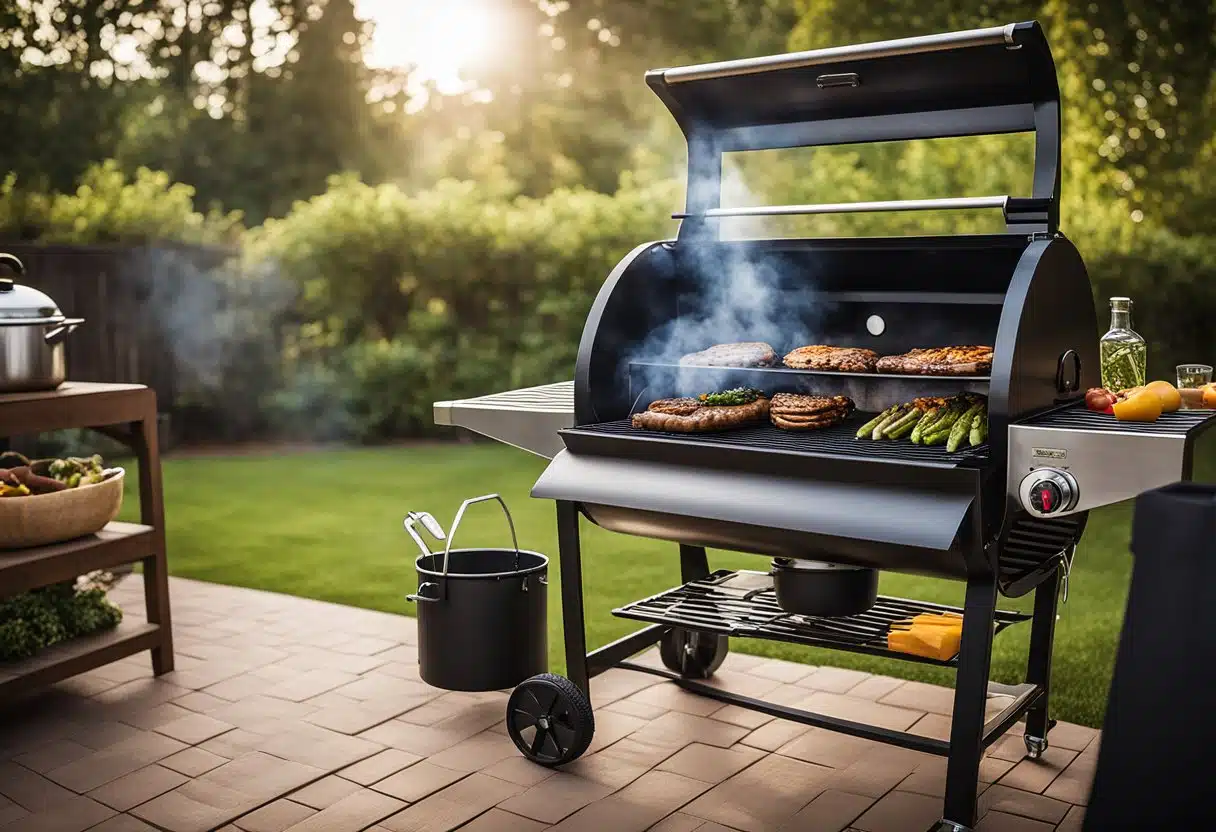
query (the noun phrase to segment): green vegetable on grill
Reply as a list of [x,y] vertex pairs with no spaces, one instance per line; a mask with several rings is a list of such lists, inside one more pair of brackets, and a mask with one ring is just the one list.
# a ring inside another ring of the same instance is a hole
[[988,434],[988,412],[986,406],[976,417],[970,429],[969,440],[971,447],[976,447],[986,441]]
[[874,429],[898,408],[898,406],[894,406],[885,410],[859,428],[856,434],[856,438],[861,439],[872,435]]
[[703,394],[698,397],[703,404],[713,406],[735,406],[749,404],[760,398],[763,394],[759,389],[740,387],[713,393]]
[[921,412],[914,408],[883,429],[884,438],[898,439],[910,433],[921,418]]
[[983,408],[982,403],[977,402],[971,406],[955,424],[951,430],[947,442],[947,452],[952,453],[957,451],[962,442],[969,436],[971,423],[981,415]]
[[947,445],[947,452],[955,452],[970,439],[972,446],[981,444],[987,436],[987,398],[973,393],[960,393],[948,398],[926,397],[890,407],[870,420],[857,431],[857,439],[890,440],[910,439],[913,444],[930,445]]
[[904,415],[904,408],[900,406],[892,409],[888,416],[875,427],[871,434],[871,439],[876,441],[883,438],[883,433],[887,427],[893,424]]
[[925,428],[930,425],[937,419],[940,408],[933,407],[924,412],[911,433],[910,440],[915,444],[921,444]]

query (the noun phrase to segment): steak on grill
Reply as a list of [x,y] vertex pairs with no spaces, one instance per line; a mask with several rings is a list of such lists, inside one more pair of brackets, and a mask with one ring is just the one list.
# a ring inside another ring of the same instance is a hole
[[853,412],[854,402],[846,396],[827,396],[781,393],[775,394],[770,405],[770,420],[776,427],[786,430],[812,430],[830,427],[840,424]]
[[925,349],[915,349],[901,355],[883,357],[876,362],[878,372],[928,375],[970,375],[985,374],[991,372],[993,353],[992,348],[987,346],[956,346]]
[[766,367],[776,365],[777,357],[775,351],[769,344],[761,342],[742,342],[716,345],[702,351],[689,354],[682,357],[679,363],[686,366],[733,367],[739,368]]
[[652,403],[647,410],[633,415],[631,421],[633,428],[680,433],[709,432],[730,429],[761,421],[768,415],[770,403],[769,398],[761,397],[747,404],[726,406],[712,405],[703,405],[694,399],[663,399]]
[[835,347],[823,345],[809,345],[794,350],[784,357],[785,366],[795,369],[807,369],[865,373],[874,372],[879,357],[877,353],[868,349]]

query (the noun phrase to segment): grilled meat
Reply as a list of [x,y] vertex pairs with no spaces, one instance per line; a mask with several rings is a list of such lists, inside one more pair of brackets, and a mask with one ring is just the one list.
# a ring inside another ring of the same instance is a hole
[[648,411],[669,415],[684,416],[690,415],[703,406],[701,402],[694,398],[659,399],[650,405]]
[[851,412],[854,406],[853,401],[845,396],[828,396],[785,393],[777,393],[772,397],[771,410],[786,416],[803,415],[814,415],[820,413],[841,410]]
[[702,351],[689,354],[682,357],[679,363],[686,366],[729,367],[741,368],[768,367],[777,364],[777,357],[774,350],[769,344],[761,342],[742,342],[716,345]]
[[825,429],[841,424],[844,420],[844,415],[819,417],[809,420],[794,420],[770,413],[771,424],[780,429],[790,431],[805,431]]
[[761,421],[768,415],[770,402],[769,398],[761,397],[747,404],[724,406],[701,405],[696,399],[664,399],[652,403],[646,411],[634,414],[631,421],[634,428],[680,433],[707,432],[730,429]]
[[987,346],[957,346],[925,349],[915,349],[901,355],[883,357],[876,362],[878,372],[927,375],[969,375],[984,374],[991,371],[993,352],[992,348]]
[[773,397],[770,407],[770,419],[773,425],[784,430],[812,430],[830,427],[840,424],[853,412],[854,402],[846,396],[826,396],[779,393]]
[[859,348],[845,348],[822,345],[809,345],[794,350],[784,357],[785,366],[795,369],[807,369],[865,373],[874,372],[879,358],[878,354],[872,350]]

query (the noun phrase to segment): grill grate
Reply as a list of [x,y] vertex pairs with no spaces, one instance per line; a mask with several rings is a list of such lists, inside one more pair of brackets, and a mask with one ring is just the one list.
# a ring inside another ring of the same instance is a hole
[[[760,572],[719,570],[706,579],[691,582],[650,598],[632,603],[613,611],[616,616],[737,637],[762,638],[896,658],[943,666],[955,666],[958,657],[943,661],[913,656],[887,649],[887,637],[892,623],[922,613],[962,612],[963,608],[881,596],[873,608],[860,615],[838,618],[809,617],[786,613],[778,606],[770,575]],[[998,610],[996,632],[1030,618],[1028,614]]]
[[1088,410],[1082,403],[1045,413],[1018,423],[1019,426],[1068,430],[1081,430],[1097,432],[1118,432],[1157,435],[1186,435],[1209,426],[1208,422],[1216,417],[1216,410],[1183,410],[1173,413],[1164,413],[1156,422],[1138,422],[1120,421],[1110,414]]
[[824,455],[891,460],[950,466],[983,464],[988,458],[988,444],[962,449],[955,453],[947,453],[944,446],[928,447],[914,444],[907,440],[889,441],[858,440],[855,434],[874,414],[855,414],[842,424],[831,428],[802,432],[780,430],[768,423],[715,433],[680,434],[634,429],[628,419],[581,426],[562,433],[585,434],[625,438],[641,441],[682,442],[692,446],[744,448],[750,450],[811,455]]
[[684,373],[701,372],[709,374],[754,374],[759,378],[768,378],[776,381],[823,377],[828,378],[834,377],[887,380],[894,379],[910,380],[921,383],[929,382],[964,383],[971,382],[986,385],[991,381],[990,375],[905,374],[895,373],[861,372],[792,368],[782,366],[774,367],[739,367],[696,365],[686,365],[675,362],[637,361],[630,364],[631,370],[637,368],[643,371],[658,370]]

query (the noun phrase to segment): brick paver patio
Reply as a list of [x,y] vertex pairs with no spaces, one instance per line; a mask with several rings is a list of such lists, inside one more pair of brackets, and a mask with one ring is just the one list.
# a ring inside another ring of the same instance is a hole
[[[172,589],[178,670],[155,680],[145,653],[66,682],[0,716],[0,829],[27,832],[138,832],[142,830],[253,832],[396,832],[576,830],[707,832],[768,830],[922,832],[939,816],[945,768],[943,759],[793,724],[686,694],[674,685],[639,673],[613,671],[592,682],[598,732],[589,754],[557,773],[532,765],[519,755],[502,729],[506,693],[448,694],[419,681],[413,619],[266,593],[174,579]],[[1061,723],[1051,734],[1052,746],[1042,761],[1025,760],[1019,728],[994,746],[981,768],[981,832],[1079,832],[1097,752],[1097,731]],[[942,688],[837,669],[812,667],[731,654],[716,678],[722,686],[781,702],[946,738],[951,693]],[[130,617],[143,607],[137,575],[114,592]]]

